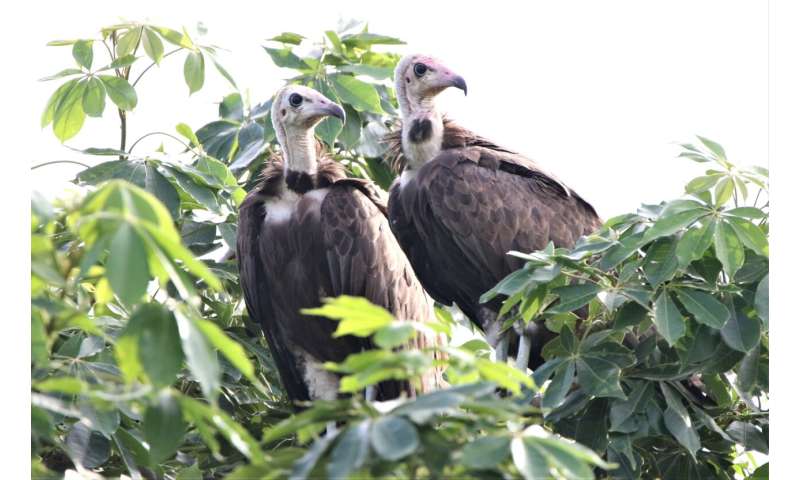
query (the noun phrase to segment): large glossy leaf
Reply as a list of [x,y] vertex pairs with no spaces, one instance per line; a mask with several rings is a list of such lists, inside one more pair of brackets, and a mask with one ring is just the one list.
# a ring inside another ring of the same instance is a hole
[[366,111],[379,114],[383,113],[380,103],[380,99],[374,87],[369,84],[357,79],[353,76],[336,74],[329,77],[330,81],[339,98],[343,101],[350,105],[358,111]]
[[201,386],[204,395],[208,398],[216,398],[220,384],[221,369],[217,355],[202,331],[191,318],[181,312],[176,312],[176,318],[181,340],[182,347],[190,370]]
[[767,274],[759,283],[757,287],[754,302],[757,313],[762,320],[765,327],[768,327],[769,321],[769,277]]
[[83,422],[78,422],[73,424],[68,433],[65,440],[65,447],[71,458],[76,464],[88,469],[96,468],[106,462],[111,453],[109,440],[100,432],[92,429]]
[[138,308],[131,317],[128,324],[128,329],[137,336],[139,361],[148,377],[154,385],[158,387],[171,385],[176,379],[177,375],[181,368],[184,357],[180,337],[175,319],[171,312],[156,304],[145,304]]
[[153,464],[157,464],[173,456],[183,440],[186,427],[181,411],[180,404],[170,392],[164,392],[155,399],[154,403],[146,408],[143,419],[143,429],[144,437],[149,446],[149,454]]
[[716,221],[708,221],[701,223],[699,227],[690,229],[685,232],[678,241],[676,249],[676,254],[680,265],[685,266],[694,261],[702,257],[705,252],[710,246],[713,240],[716,227]]
[[155,62],[159,63],[163,57],[164,51],[163,43],[156,32],[150,28],[145,28],[142,37],[142,41],[145,53]]
[[95,77],[90,77],[86,82],[86,88],[83,95],[82,102],[82,108],[87,115],[94,117],[100,117],[105,109],[105,102],[106,92],[102,81]]
[[135,228],[127,224],[122,224],[111,240],[109,256],[106,264],[107,276],[110,283],[115,292],[124,303],[131,305],[137,303],[145,292],[150,278],[150,273],[147,262],[147,252],[141,237]]
[[743,352],[747,352],[756,346],[760,338],[760,322],[756,319],[754,315],[750,315],[738,309],[730,313],[730,317],[721,330],[722,337],[727,345],[736,350]]
[[712,296],[699,290],[691,289],[679,289],[677,292],[678,298],[683,305],[694,317],[699,322],[716,329],[720,329],[728,319],[730,315],[728,308]]
[[350,426],[340,435],[331,453],[329,462],[327,463],[326,470],[329,478],[348,478],[351,472],[355,471],[361,468],[367,458],[369,451],[369,432],[371,423],[370,420],[364,420],[357,424]]
[[111,100],[116,104],[119,109],[128,111],[134,109],[138,101],[136,92],[126,79],[114,76],[101,75],[99,78],[103,83],[107,93]]
[[191,52],[188,53],[184,63],[184,80],[188,87],[191,94],[201,89],[204,83],[205,73],[205,63],[203,54],[199,52]]
[[482,470],[495,468],[504,463],[510,454],[510,439],[507,437],[487,436],[485,437],[479,437],[469,443],[462,449],[461,456],[461,463],[468,468]]
[[665,289],[655,301],[654,308],[654,323],[658,331],[667,341],[671,345],[675,345],[673,344],[685,334],[685,322],[683,317],[671,297],[670,293]]
[[716,255],[721,263],[726,274],[732,278],[739,269],[744,264],[744,251],[741,242],[732,227],[726,222],[720,222],[715,229],[714,242]]
[[648,281],[654,288],[666,281],[671,279],[676,273],[678,266],[678,259],[676,253],[677,241],[673,238],[661,238],[651,244],[643,261],[643,270]]
[[63,142],[75,136],[81,129],[85,119],[85,115],[82,104],[84,92],[86,88],[86,81],[81,81],[76,83],[67,91],[63,93],[61,99],[54,108],[53,118],[53,131],[57,138]]
[[73,43],[72,53],[73,57],[78,64],[80,66],[88,70],[91,69],[93,58],[93,40],[80,40]]
[[391,461],[395,461],[407,456],[416,450],[419,445],[419,437],[416,429],[411,422],[402,417],[392,416],[387,416],[379,419],[373,423],[370,432],[370,438],[371,444],[378,455],[387,460]]

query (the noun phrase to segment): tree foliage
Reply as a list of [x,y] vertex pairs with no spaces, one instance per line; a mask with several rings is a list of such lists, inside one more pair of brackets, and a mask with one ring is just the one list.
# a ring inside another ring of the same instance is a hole
[[[397,322],[389,313],[359,298],[334,298],[313,312],[339,322],[336,335],[372,336],[378,348],[326,366],[342,375],[341,400],[313,402],[296,415],[288,404],[266,344],[244,308],[234,255],[238,206],[276,145],[269,117],[270,99],[251,105],[238,89],[221,100],[218,118],[196,130],[177,122],[176,133],[152,132],[175,141],[175,149],[142,153],[127,145],[125,113],[137,107],[136,82],[175,53],[185,52],[183,78],[190,94],[202,88],[208,63],[238,88],[216,57],[217,47],[203,45],[186,32],[143,23],[124,23],[103,28],[98,38],[50,42],[70,48],[75,65],[46,79],[66,78],[47,102],[42,120],[62,142],[80,133],[86,116],[99,117],[110,100],[118,110],[121,128],[120,148],[88,147],[82,153],[98,160],[75,177],[86,195],[50,202],[34,192],[31,223],[32,465],[34,478],[55,478],[68,469],[86,477],[173,478],[345,478],[349,477],[522,478],[761,478],[751,452],[768,453],[768,214],[766,169],[741,169],[728,160],[721,145],[705,138],[683,146],[681,156],[711,167],[686,185],[686,196],[609,219],[600,231],[581,239],[574,248],[511,253],[527,261],[483,297],[502,297],[506,323],[541,321],[558,336],[544,348],[546,363],[530,376],[492,360],[492,350],[476,331],[469,341],[457,341],[467,322],[455,309],[437,308],[437,322],[425,325]],[[346,108],[346,122],[328,118],[317,129],[317,135],[354,176],[370,178],[386,189],[394,177],[382,160],[381,138],[397,116],[390,78],[399,56],[388,51],[402,42],[351,22],[312,40],[288,31],[266,41],[265,54],[295,82],[313,87]],[[378,403],[363,400],[362,389],[388,378],[418,380],[431,368],[443,368],[451,387],[412,399]],[[422,351],[395,351],[419,330],[439,332],[449,340]],[[108,54],[108,62],[99,68],[95,53]]]

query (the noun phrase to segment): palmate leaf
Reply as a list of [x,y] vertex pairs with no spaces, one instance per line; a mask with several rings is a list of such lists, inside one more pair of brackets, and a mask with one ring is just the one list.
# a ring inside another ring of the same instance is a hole
[[189,88],[189,93],[191,94],[201,89],[204,83],[205,75],[205,62],[203,54],[200,51],[188,53],[184,63],[184,76],[185,82]]

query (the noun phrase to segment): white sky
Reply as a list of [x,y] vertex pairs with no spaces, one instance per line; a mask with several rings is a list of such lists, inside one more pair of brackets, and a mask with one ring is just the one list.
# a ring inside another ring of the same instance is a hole
[[[34,108],[19,115],[38,147],[31,163],[77,157],[61,146],[49,130],[38,130],[38,118],[48,97],[59,83],[34,80],[73,65],[69,47],[44,47],[48,40],[91,36],[101,26],[115,22],[118,18],[145,19],[171,27],[192,26],[202,20],[209,30],[205,41],[231,50],[220,58],[242,88],[249,90],[254,104],[271,96],[288,72],[275,68],[261,47],[265,39],[286,30],[314,37],[335,26],[339,18],[368,19],[371,31],[399,37],[409,42],[400,51],[429,53],[438,57],[468,81],[469,97],[456,90],[441,95],[442,109],[459,122],[500,143],[536,159],[596,206],[604,218],[636,208],[641,203],[680,196],[684,182],[703,171],[702,166],[674,158],[678,151],[674,142],[689,141],[695,133],[717,140],[727,148],[729,159],[742,164],[767,164],[767,7],[762,1],[585,2],[497,2],[487,3],[395,2],[388,9],[383,2],[330,1],[324,2],[243,3],[174,5],[169,2],[138,1],[115,5],[111,2],[82,2],[79,13],[74,3],[58,2],[47,6],[47,14],[28,27],[34,41],[25,44],[30,62],[17,70],[31,81],[27,97]],[[183,57],[176,54],[151,71],[139,85],[139,103],[129,120],[130,140],[153,129],[174,132],[174,125],[183,121],[196,128],[216,118],[216,102],[231,89],[208,64],[204,90],[190,97],[181,76]],[[109,108],[103,121],[88,118],[82,132],[68,143],[75,147],[117,146],[116,112]],[[48,166],[32,173],[32,182],[41,190],[55,191],[75,174],[77,166]],[[97,49],[95,62],[104,61],[103,52]]]

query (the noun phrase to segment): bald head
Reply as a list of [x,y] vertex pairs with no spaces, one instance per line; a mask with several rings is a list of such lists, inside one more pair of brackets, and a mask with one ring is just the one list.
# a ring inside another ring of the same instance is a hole
[[311,172],[316,171],[316,159],[314,133],[314,127],[327,116],[333,116],[344,122],[345,114],[341,106],[333,102],[314,89],[300,85],[287,85],[279,90],[274,97],[271,112],[271,120],[279,143],[283,151],[286,167],[293,170]]
[[404,117],[408,117],[412,114],[421,110],[433,109],[433,99],[440,93],[450,87],[456,87],[467,93],[467,87],[464,79],[452,71],[441,62],[433,57],[419,54],[411,54],[402,58],[395,69],[395,85],[399,104]]

